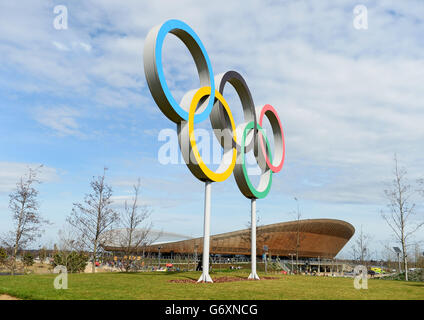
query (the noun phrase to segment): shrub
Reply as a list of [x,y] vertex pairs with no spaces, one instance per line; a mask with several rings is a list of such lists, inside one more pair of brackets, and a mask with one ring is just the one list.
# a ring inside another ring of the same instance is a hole
[[6,261],[8,257],[7,252],[5,249],[1,248],[0,249],[0,265],[5,264]]
[[[424,281],[424,269],[416,269],[418,270],[408,272],[408,280],[411,281]],[[387,280],[402,280],[404,281],[406,277],[404,272],[400,273],[390,276],[381,277],[380,279]]]
[[67,252],[61,251],[54,254],[52,263],[54,267],[61,265],[65,266],[67,268],[67,272],[71,273],[75,273],[84,271],[88,261],[89,257],[85,253],[81,252],[71,251],[73,252]]
[[33,265],[34,264],[34,260],[32,255],[30,253],[26,253],[25,255],[24,253],[23,259],[23,263],[25,267],[28,267]]
[[42,248],[38,251],[38,256],[39,258],[41,263],[43,263],[47,256],[47,252],[45,248],[44,247]]

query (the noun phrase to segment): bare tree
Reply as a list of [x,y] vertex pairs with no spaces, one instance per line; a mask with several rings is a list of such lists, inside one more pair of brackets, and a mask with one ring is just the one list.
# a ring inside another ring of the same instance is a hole
[[[259,247],[265,245],[267,240],[269,240],[270,236],[260,228],[262,225],[260,222],[260,217],[261,216],[257,215],[256,222],[256,231],[257,247]],[[246,222],[246,226],[249,231],[250,232],[243,233],[241,236],[242,241],[243,241],[247,242],[250,246],[251,242],[251,231],[250,233],[251,227],[251,221]]]
[[128,258],[124,259],[122,266],[127,273],[131,267],[132,263],[131,259],[129,257],[133,255],[137,255],[147,246],[156,241],[158,237],[152,237],[151,235],[152,223],[147,221],[150,216],[152,211],[148,206],[139,204],[140,183],[140,179],[138,179],[137,184],[133,186],[134,195],[129,205],[126,200],[124,206],[124,210],[121,221],[121,225],[124,229],[119,234],[119,241],[124,253]]
[[40,261],[41,264],[43,264],[45,260],[48,256],[47,251],[44,245],[42,248],[41,246],[39,250],[38,251],[38,257]]
[[92,272],[95,273],[95,264],[97,260],[99,251],[103,241],[106,241],[105,236],[107,231],[111,229],[119,220],[119,215],[111,206],[113,202],[111,198],[112,196],[112,188],[106,184],[105,180],[107,168],[104,168],[103,176],[93,177],[93,178],[90,184],[92,191],[90,194],[86,194],[83,203],[74,203],[70,216],[68,216],[67,221],[72,227],[79,231],[80,239],[88,250],[92,253]]
[[391,241],[384,241],[386,242],[381,242],[383,247],[381,253],[382,259],[385,261],[386,265],[390,270],[391,273],[393,268],[394,269],[398,268],[397,261],[396,253],[394,252],[392,247],[391,245]]
[[85,245],[81,238],[79,236],[79,232],[74,227],[70,225],[66,225],[66,226],[59,230],[58,233],[58,244],[56,244],[56,250],[59,251],[63,251],[68,252],[75,251],[80,252],[84,251]]
[[357,236],[353,243],[352,247],[352,251],[354,260],[359,260],[361,264],[364,264],[370,257],[370,252],[369,243],[372,239],[372,236],[363,232],[363,228],[361,224],[361,226],[360,232]]
[[409,238],[422,226],[424,225],[424,221],[415,225],[411,223],[410,219],[415,213],[415,204],[411,202],[411,197],[414,195],[415,191],[408,182],[406,176],[407,172],[405,168],[399,168],[396,153],[394,159],[395,167],[393,172],[394,178],[389,188],[384,191],[389,203],[388,205],[389,213],[381,213],[384,219],[392,230],[396,239],[401,245],[405,274],[405,280],[408,281],[407,250]]
[[418,191],[424,198],[424,179],[418,179],[418,182],[417,180],[419,187],[420,185],[420,189],[418,189]]
[[2,242],[7,247],[11,249],[11,261],[10,265],[11,273],[13,276],[17,267],[17,255],[20,250],[33,242],[43,234],[42,226],[49,223],[48,220],[43,219],[39,212],[39,204],[37,198],[39,193],[35,186],[41,182],[37,179],[37,175],[42,167],[42,165],[34,169],[29,168],[27,175],[21,177],[16,185],[16,189],[9,195],[9,207],[12,212],[12,218],[14,222],[14,229],[6,234]]
[[415,242],[414,245],[414,258],[415,268],[419,268],[423,267],[424,263],[424,252],[423,252],[419,242]]
[[67,225],[58,231],[58,242],[55,246],[55,252],[53,256],[54,264],[59,254],[60,260],[60,264],[68,267],[68,261],[72,261],[72,254],[77,253],[84,253],[85,244],[79,236],[79,232],[73,226]]

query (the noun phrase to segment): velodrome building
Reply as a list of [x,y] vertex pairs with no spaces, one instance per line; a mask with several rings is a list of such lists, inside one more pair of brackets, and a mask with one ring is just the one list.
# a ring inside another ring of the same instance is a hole
[[[331,219],[308,219],[264,225],[257,228],[257,253],[260,257],[264,251],[264,246],[268,247],[268,255],[282,258],[291,256],[295,253],[298,245],[298,254],[300,258],[324,258],[333,259],[351,238],[356,230],[350,223],[341,220]],[[201,254],[203,250],[203,238],[192,238],[177,234],[165,232],[161,233],[151,232],[151,237],[156,238],[152,244],[144,248],[144,252],[153,254],[170,255],[184,255]],[[236,231],[213,235],[210,239],[210,253],[214,255],[231,256],[241,255],[250,256],[250,228]],[[105,250],[115,252],[122,251],[117,239],[123,230],[114,230],[114,235],[104,246]]]

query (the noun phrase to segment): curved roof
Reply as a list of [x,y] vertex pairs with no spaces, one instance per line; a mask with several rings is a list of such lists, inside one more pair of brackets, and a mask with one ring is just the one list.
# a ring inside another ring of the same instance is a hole
[[[287,256],[296,252],[298,233],[299,235],[299,247],[298,252],[300,257],[325,257],[332,258],[340,251],[353,235],[355,231],[354,227],[347,222],[341,220],[331,219],[309,219],[303,220],[278,223],[257,227],[257,252],[260,256],[263,252],[263,246],[268,245],[270,255]],[[250,229],[244,229],[242,230],[214,235],[210,239],[210,250],[211,254],[233,254],[250,255]],[[169,242],[159,244],[155,243],[146,248],[147,251],[156,252],[160,249],[162,253],[172,252],[177,253],[188,253],[192,254],[196,251],[200,254],[203,250],[203,237],[193,239]],[[108,250],[119,250],[119,248],[109,246]]]

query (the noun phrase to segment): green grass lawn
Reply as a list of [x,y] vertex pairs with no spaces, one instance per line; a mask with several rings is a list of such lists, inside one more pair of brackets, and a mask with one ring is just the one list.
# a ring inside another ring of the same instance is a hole
[[[424,299],[424,283],[397,281],[386,281],[372,279],[368,281],[368,290],[356,290],[353,286],[353,279],[324,277],[276,275],[267,275],[279,278],[274,280],[246,281],[206,284],[188,283],[173,283],[168,281],[174,279],[196,279],[200,276],[200,272],[168,273],[157,273],[128,273],[69,274],[67,290],[56,290],[53,286],[53,280],[58,275],[52,274],[46,275],[0,276],[0,294],[5,293],[23,299],[158,299],[170,299],[174,300],[187,299],[191,300],[200,299],[245,299],[249,300],[258,299],[268,300],[281,299]],[[212,278],[226,276],[247,278],[248,273],[237,271],[235,272],[215,272],[211,273]]]

